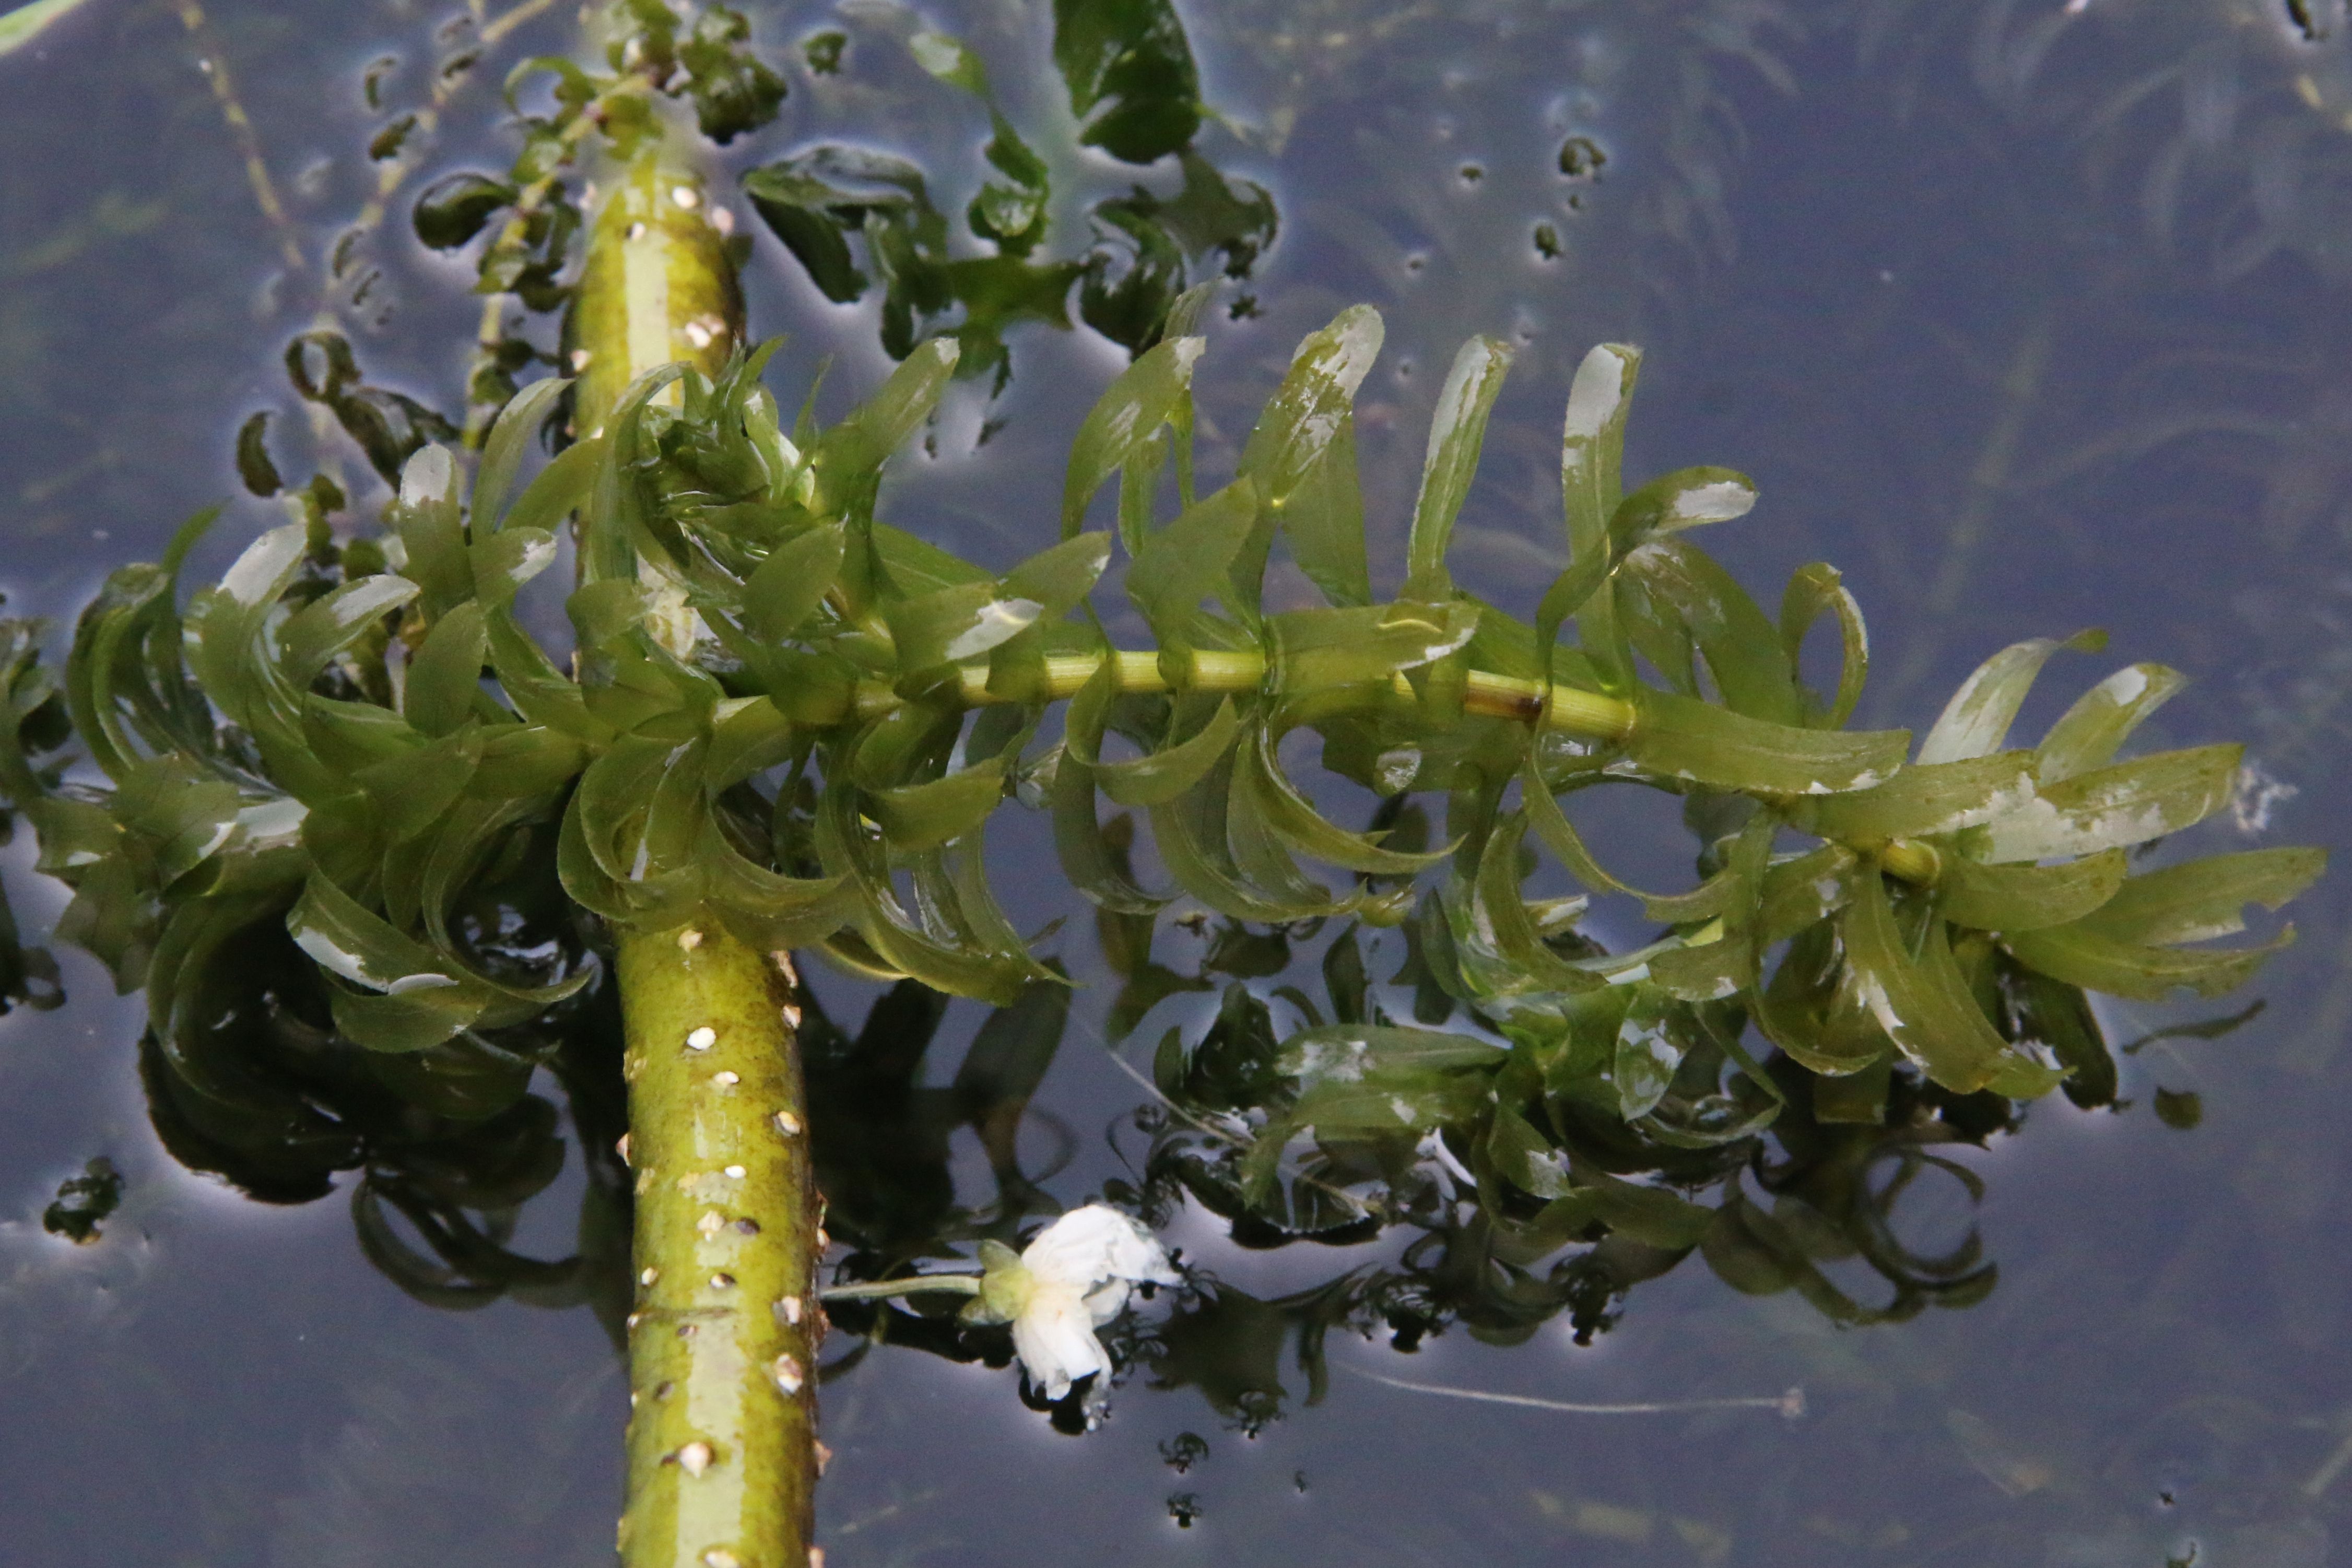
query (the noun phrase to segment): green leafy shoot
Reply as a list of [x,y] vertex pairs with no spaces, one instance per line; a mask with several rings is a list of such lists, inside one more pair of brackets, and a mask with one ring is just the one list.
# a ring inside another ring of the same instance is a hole
[[[438,1113],[512,1114],[595,973],[600,930],[662,931],[714,919],[763,950],[812,947],[849,971],[1005,1008],[997,1102],[1021,1101],[1069,982],[999,902],[985,841],[1007,800],[1050,811],[1057,854],[1122,964],[1121,1029],[1168,998],[1217,985],[1150,959],[1159,911],[1222,921],[1226,999],[1214,1030],[1162,1040],[1155,1082],[1221,1131],[1167,1156],[1218,1207],[1282,1234],[1339,1233],[1413,1207],[1432,1158],[1490,1213],[1512,1258],[1605,1235],[1676,1257],[1695,1247],[1742,1289],[1797,1289],[1844,1321],[1868,1321],[1979,1288],[1976,1263],[1873,1256],[1895,1296],[1869,1308],[1841,1296],[1735,1181],[1712,1208],[1677,1195],[1748,1166],[1768,1134],[1787,1152],[1934,1119],[1973,1137],[2057,1087],[2085,1106],[2118,1102],[2118,1065],[2084,995],[2216,994],[2239,985],[2293,935],[2225,945],[2320,874],[2319,851],[2276,848],[2144,865],[2133,855],[2225,808],[2239,762],[2231,746],[2126,756],[2131,731],[2178,681],[2147,665],[2101,681],[2030,747],[2008,734],[2051,642],[1995,653],[1920,740],[1842,728],[1864,674],[1860,614],[1826,566],[1795,573],[1777,623],[1702,549],[1700,528],[1748,511],[1753,486],[1726,469],[1688,468],[1627,491],[1620,472],[1634,352],[1596,348],[1571,392],[1562,456],[1571,566],[1520,618],[1454,587],[1445,560],[1504,357],[1483,340],[1466,349],[1437,416],[1399,598],[1373,599],[1350,438],[1353,396],[1380,350],[1379,317],[1358,307],[1306,340],[1223,484],[1195,496],[1191,399],[1201,340],[1171,339],[1120,374],[1076,434],[1059,517],[1038,519],[1033,555],[1002,567],[965,561],[882,520],[883,469],[955,373],[953,344],[924,347],[838,424],[784,429],[755,356],[640,376],[604,425],[527,477],[526,452],[565,386],[532,386],[488,432],[470,485],[445,445],[407,455],[383,534],[336,541],[299,522],[260,535],[221,580],[182,599],[181,562],[212,518],[194,519],[161,564],[121,568],[81,618],[60,683],[37,665],[33,629],[12,622],[0,778],[75,898],[58,931],[144,988],[173,1112],[216,1168],[259,1127],[319,1143],[315,1160],[253,1181],[297,1191],[360,1153],[311,1124],[310,1067],[240,1076],[219,956],[261,943],[304,1030],[367,1061],[377,1083]],[[1655,933],[1615,953],[1586,933],[1590,900],[1631,894],[1579,832],[1580,792],[1605,785],[1678,794],[1700,845],[1694,885],[1636,895]],[[518,610],[570,518],[579,547],[569,644],[541,645]],[[1328,1012],[1254,989],[1314,930],[1328,930]],[[1122,551],[1127,591],[1157,645],[1108,647],[1092,598]],[[1833,695],[1806,690],[1794,655],[1825,611],[1844,651]],[[1261,588],[1281,549],[1326,602],[1269,612]],[[1334,779],[1370,792],[1370,821],[1344,821],[1328,806]],[[103,783],[62,768],[61,706]],[[463,1283],[413,1258],[394,1269],[421,1291]],[[1374,980],[1364,944],[1403,948],[1393,979]],[[1185,482],[1172,506],[1147,478],[1172,463]],[[1116,528],[1088,526],[1116,476]],[[1137,873],[1142,823],[1163,884]]]

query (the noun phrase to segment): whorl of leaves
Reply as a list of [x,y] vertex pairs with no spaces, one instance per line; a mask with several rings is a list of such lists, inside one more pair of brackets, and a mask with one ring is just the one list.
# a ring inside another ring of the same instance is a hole
[[[2054,642],[2007,648],[1971,676],[1913,752],[1907,734],[1846,732],[1866,653],[1859,615],[1830,568],[1800,569],[1774,621],[1693,542],[1691,529],[1745,513],[1754,492],[1737,473],[1694,467],[1624,492],[1618,465],[1638,355],[1603,345],[1575,380],[1562,445],[1569,568],[1522,620],[1454,586],[1445,556],[1508,353],[1492,340],[1466,344],[1441,396],[1398,598],[1374,601],[1353,459],[1352,397],[1379,349],[1379,317],[1358,307],[1306,340],[1223,486],[1202,495],[1191,448],[1197,338],[1165,341],[1122,372],[1078,431],[1055,539],[1007,571],[990,572],[877,519],[882,465],[925,421],[956,368],[952,343],[925,344],[841,423],[783,428],[755,354],[712,381],[677,365],[639,379],[609,421],[518,487],[524,454],[563,382],[530,387],[491,433],[469,493],[446,447],[409,458],[385,536],[319,551],[301,523],[268,532],[182,608],[179,566],[211,518],[192,521],[162,563],[119,570],[79,623],[63,695],[104,785],[35,767],[12,726],[4,776],[41,833],[42,867],[77,888],[61,932],[147,989],[157,1041],[187,1056],[215,1025],[206,975],[247,932],[280,925],[319,967],[336,1032],[412,1063],[416,1091],[517,1059],[497,1042],[575,994],[593,973],[579,934],[500,914],[502,894],[550,862],[572,901],[608,921],[656,930],[714,916],[769,947],[820,946],[848,968],[1008,1004],[1058,975],[1033,955],[991,890],[983,835],[1008,795],[1049,811],[1070,882],[1106,910],[1137,921],[1178,896],[1258,926],[1347,918],[1407,931],[1439,1020],[1465,1008],[1470,1032],[1396,1022],[1376,996],[1290,1037],[1270,1058],[1223,1184],[1283,1227],[1328,1227],[1283,1176],[1297,1141],[1406,1149],[1441,1129],[1475,1151],[1475,1172],[1578,1227],[1611,1220],[1591,1173],[1743,1147],[1801,1091],[1813,1118],[1877,1122],[1893,1095],[2109,1098],[2114,1072],[2082,988],[2140,997],[2233,987],[2273,949],[2193,946],[2293,896],[2319,872],[2317,851],[2265,849],[2129,874],[2128,849],[2194,824],[2228,802],[2235,747],[2116,758],[2179,677],[2137,664],[2094,686],[2030,749],[2006,746],[2011,720]],[[1580,840],[1559,797],[1611,781],[1686,796],[1706,876],[1688,892],[1636,894],[1662,933],[1615,956],[1578,932],[1582,900],[1527,896],[1532,840],[1594,894],[1628,894]],[[1291,731],[1318,735],[1325,767],[1383,797],[1390,824],[1416,796],[1443,797],[1450,842],[1430,845],[1331,821],[1280,760]],[[527,633],[517,596],[555,560],[565,518],[578,518],[570,662]],[[1109,651],[1087,599],[1116,549],[1155,651]],[[1844,650],[1835,695],[1816,697],[1796,673],[1805,632],[1826,610]],[[1169,887],[1145,886],[1098,796],[1142,812]],[[1277,539],[1327,602],[1272,610],[1262,586]],[[652,609],[682,604],[697,634],[682,656],[647,630]],[[1116,478],[1115,527],[1088,530],[1092,502]],[[1181,1087],[1192,1051],[1178,1041],[1160,1072]],[[1060,744],[1038,736],[1065,695]]]

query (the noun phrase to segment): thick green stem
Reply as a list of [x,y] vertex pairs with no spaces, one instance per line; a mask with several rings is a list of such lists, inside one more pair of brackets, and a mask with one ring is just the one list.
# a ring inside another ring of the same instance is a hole
[[[688,137],[666,137],[622,168],[614,169],[596,215],[567,329],[568,358],[576,377],[574,426],[583,435],[599,433],[629,383],[640,374],[679,361],[715,375],[742,340],[743,298],[725,237],[711,221],[712,207],[701,172],[676,148]],[[656,561],[642,560],[639,575],[646,594],[646,628],[673,655],[690,657],[699,629],[684,585]]]
[[574,422],[583,434],[596,433],[631,381],[643,372],[678,361],[715,375],[741,340],[744,304],[725,237],[711,222],[711,204],[703,173],[676,145],[684,137],[673,137],[641,153],[625,167],[608,169],[569,324],[572,369],[578,379]]
[[713,920],[669,932],[622,931],[615,961],[625,1021],[630,1133],[625,1153],[636,1172],[634,1258],[639,1290],[628,1323],[632,1416],[628,1437],[628,1499],[618,1538],[625,1568],[799,1568],[808,1561],[815,1479],[814,1365],[824,1321],[814,1281],[823,1247],[786,961],[758,953]]
[[[712,918],[673,931],[617,930],[615,967],[626,1028],[630,1132],[625,1154],[637,1172],[633,1256],[639,1292],[628,1322],[632,1415],[627,1445],[627,1499],[618,1537],[625,1568],[801,1568],[811,1560],[816,1458],[814,1369],[824,1319],[814,1288],[823,1245],[786,959],[755,952]],[[688,139],[674,135],[607,172],[567,330],[579,431],[598,431],[634,377],[677,360],[716,373],[740,340],[743,310],[735,270],[698,171],[674,150]],[[676,653],[690,653],[698,628],[681,586],[647,562],[648,631]]]

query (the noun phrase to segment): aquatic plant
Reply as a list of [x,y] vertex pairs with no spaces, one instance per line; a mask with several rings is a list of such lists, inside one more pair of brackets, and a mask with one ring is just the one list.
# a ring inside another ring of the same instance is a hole
[[[1180,897],[1276,945],[1315,923],[1353,922],[1323,953],[1329,1011],[1285,1032],[1244,989],[1205,1038],[1161,1042],[1151,1208],[1183,1189],[1241,1224],[1320,1234],[1418,1215],[1450,1250],[1464,1315],[1502,1336],[1566,1308],[1587,1333],[1629,1281],[1698,1249],[1743,1288],[1795,1287],[1853,1319],[1735,1182],[1713,1208],[1677,1192],[1738,1174],[1776,1128],[1789,1156],[1762,1173],[1865,1232],[1882,1213],[1859,1174],[1890,1145],[1990,1125],[2054,1088],[2088,1105],[2113,1099],[2115,1066],[2083,995],[2226,991],[2278,946],[2207,948],[2318,874],[2317,851],[2264,850],[2134,873],[2129,854],[2224,808],[2240,758],[2227,745],[2117,758],[2180,677],[2137,664],[2095,685],[2029,748],[2008,732],[2046,660],[2096,637],[2018,643],[1986,661],[1925,734],[1847,731],[1870,662],[1861,612],[1829,566],[1801,568],[1770,615],[1695,541],[1755,503],[1744,476],[1701,466],[1626,486],[1622,451],[1641,356],[1604,343],[1575,371],[1560,447],[1566,570],[1515,614],[1455,585],[1447,553],[1512,351],[1488,337],[1464,345],[1440,394],[1395,595],[1377,595],[1355,471],[1354,397],[1381,349],[1381,318],[1359,306],[1305,340],[1222,486],[1192,455],[1202,286],[1171,297],[1074,438],[1060,513],[1008,570],[969,563],[877,515],[886,464],[923,426],[967,350],[907,308],[899,368],[846,418],[787,417],[742,334],[739,245],[722,230],[697,140],[753,129],[776,99],[732,13],[627,0],[593,13],[596,64],[553,63],[559,113],[530,124],[519,176],[488,191],[443,183],[420,207],[430,237],[486,232],[485,284],[564,308],[567,368],[506,398],[467,473],[453,428],[370,393],[323,336],[299,345],[311,392],[397,486],[380,530],[333,528],[325,496],[182,602],[182,567],[215,517],[194,518],[159,562],[119,569],[81,618],[62,671],[39,665],[29,630],[6,643],[0,786],[75,897],[58,930],[147,993],[157,1120],[186,1158],[303,1191],[361,1161],[362,1239],[415,1290],[578,1290],[580,1270],[516,1259],[463,1217],[531,1191],[549,1140],[526,1089],[610,982],[620,1013],[632,1225],[630,1494],[620,1541],[630,1564],[776,1564],[806,1552],[817,1458],[814,1392],[825,1298],[959,1291],[1020,1323],[1019,1269],[1075,1292],[1083,1280],[982,1248],[987,1274],[829,1281],[818,1179],[825,1134],[802,1056],[812,1017],[791,953],[1057,1019],[1064,977],[1018,931],[991,886],[984,835],[1008,797],[1050,813],[1063,870],[1149,968],[1150,919]],[[1191,133],[1164,3],[1057,6],[1105,146],[1173,150]],[[1560,800],[1607,784],[1678,795],[1701,843],[1696,887],[1637,893],[1606,869]],[[770,165],[748,187],[814,270],[840,260],[855,202],[792,185]],[[1582,896],[1529,896],[1533,839],[1589,894],[1633,896],[1660,933],[1618,954],[1581,930]],[[1917,1260],[1885,1244],[1871,1257],[1904,1312],[1988,1286],[1972,1255]],[[526,609],[569,537],[568,649],[535,638]],[[1408,944],[1411,1023],[1366,983],[1365,933]],[[1095,591],[1118,553],[1140,648],[1115,643]],[[937,217],[906,206],[854,219],[870,258]],[[224,1005],[252,984],[223,958],[248,950],[285,967],[257,1009]],[[1424,1201],[1423,1155],[1478,1206],[1468,1223]],[[1279,549],[1323,602],[1278,608],[1264,585]],[[1146,821],[1165,888],[1138,873],[1132,817],[1102,818],[1101,797]],[[478,1145],[436,1183],[402,1141]],[[1825,621],[1836,648],[1825,693],[1803,679],[1809,641]],[[1013,192],[975,210],[1020,264]],[[1379,801],[1360,830],[1321,803],[1350,783]],[[383,1114],[332,1119],[306,1075]],[[1292,736],[1317,737],[1327,781],[1296,778]],[[400,1254],[389,1207],[450,1265]],[[848,1218],[882,1208],[853,1181],[825,1196]],[[971,88],[964,58],[937,42],[929,69]],[[569,172],[593,162],[597,196],[566,207]],[[103,783],[70,769],[60,715]],[[1537,1281],[1533,1266],[1583,1243],[1578,1262]],[[1112,1273],[1166,1278],[1139,1250]],[[1075,1360],[1038,1354],[1047,1393]],[[1322,1322],[1374,1299],[1357,1281]],[[526,481],[542,432],[562,448]]]

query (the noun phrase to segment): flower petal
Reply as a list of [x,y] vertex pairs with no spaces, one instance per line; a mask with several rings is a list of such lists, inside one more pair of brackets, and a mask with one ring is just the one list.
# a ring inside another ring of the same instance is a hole
[[1030,1376],[1050,1400],[1063,1398],[1077,1378],[1111,1370],[1109,1356],[1093,1333],[1085,1302],[1074,1291],[1040,1282],[1025,1311],[1013,1322],[1012,1332],[1015,1352]]
[[1158,1241],[1132,1218],[1104,1205],[1087,1205],[1061,1217],[1041,1232],[1023,1253],[1021,1261],[1036,1276],[1066,1284],[1086,1295],[1113,1281],[1148,1281],[1171,1285],[1181,1282]]

